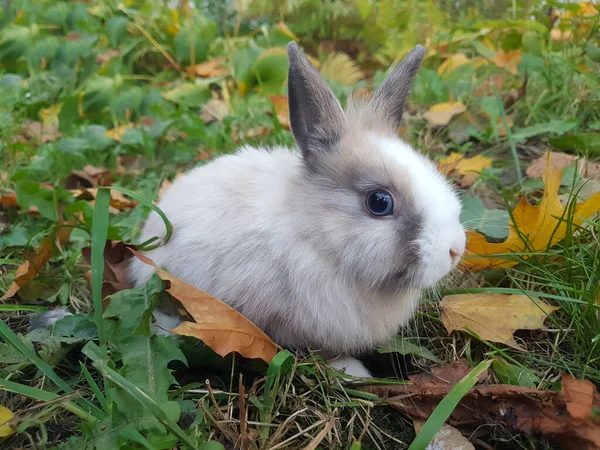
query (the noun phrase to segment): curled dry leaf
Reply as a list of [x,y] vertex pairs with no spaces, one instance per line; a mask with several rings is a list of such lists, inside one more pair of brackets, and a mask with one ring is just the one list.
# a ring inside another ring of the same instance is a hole
[[521,61],[522,55],[520,50],[516,50],[507,52],[502,49],[499,49],[491,60],[497,67],[502,68],[514,75],[517,75],[518,73],[517,67]]
[[[111,189],[110,194],[110,206],[121,212],[122,210],[131,209],[137,206],[138,202],[127,197],[121,192]],[[97,195],[98,188],[82,188],[80,189],[69,190],[75,198],[85,200],[94,201]]]
[[43,143],[53,142],[63,135],[58,130],[58,125],[53,125],[43,126],[39,121],[30,121],[25,123],[24,127],[21,134],[16,137],[22,141],[37,140]]
[[493,159],[481,155],[477,155],[471,158],[468,158],[461,154],[453,151],[448,157],[441,159],[438,163],[439,170],[447,175],[452,176],[458,175],[461,186],[466,187],[471,186],[475,181],[483,169],[492,167]]
[[96,187],[100,185],[109,185],[112,181],[109,169],[102,167],[98,167],[91,165],[86,165],[81,171],[72,171],[65,181],[65,185],[67,189],[75,189]]
[[[564,169],[562,168],[573,166],[577,159],[577,172],[584,177],[592,178],[600,175],[600,163],[596,163],[588,161],[584,158],[579,158],[575,155],[569,154],[562,152],[551,152],[551,161],[552,167],[559,169]],[[531,178],[538,178],[542,176],[546,168],[547,160],[547,156],[542,156],[532,161],[532,162],[526,171],[527,176]]]
[[217,98],[212,98],[206,103],[202,106],[200,116],[203,121],[207,123],[214,122],[212,121],[216,120],[220,122],[229,114],[229,104],[224,100]]
[[446,296],[442,300],[442,321],[448,332],[469,329],[483,339],[494,342],[502,343],[512,348],[524,351],[522,347],[518,345],[513,336],[515,331],[521,329],[531,330],[544,328],[543,324],[548,315],[560,308],[551,306],[540,300],[530,298],[524,295],[488,294],[462,294]]
[[[572,415],[573,403],[572,398],[577,398],[579,402],[583,401],[587,412],[590,401],[595,405],[600,404],[600,395],[593,389],[593,399],[590,399],[588,381],[578,380],[569,380],[566,374],[563,378],[563,391],[543,391],[520,386],[500,385],[476,385],[461,400],[450,416],[447,423],[458,428],[471,432],[485,424],[501,425],[511,430],[522,432],[528,436],[543,435],[560,444],[567,450],[597,450],[600,446],[600,418],[584,414],[583,410],[576,410]],[[358,389],[383,397],[389,405],[412,417],[423,420],[427,419],[452,388],[453,384],[442,385],[420,384],[415,383],[411,385],[373,386],[363,386]],[[585,392],[585,401],[580,396],[580,392]]]
[[215,59],[191,66],[186,69],[188,73],[192,76],[198,76],[204,78],[210,78],[223,76],[228,74],[229,70],[223,66],[225,59],[223,58],[215,58]]
[[[134,245],[117,241],[107,240],[104,249],[104,278],[102,286],[102,297],[103,299],[117,292],[134,287],[129,279],[128,270],[128,263],[132,256],[130,249],[137,249]],[[91,265],[91,247],[86,247],[82,249],[82,254],[87,263]],[[91,269],[84,275],[91,293]],[[102,305],[106,308],[106,303]]]
[[60,222],[55,235],[44,238],[39,247],[35,248],[33,252],[25,253],[26,261],[17,268],[15,280],[11,284],[8,289],[0,299],[0,302],[12,297],[26,284],[37,275],[40,270],[48,263],[54,253],[54,248],[60,245],[68,239],[71,233],[74,222]]
[[[447,424],[443,424],[425,450],[475,450],[474,446],[470,443],[468,439],[461,434],[459,430]],[[425,421],[417,419],[413,420],[415,430],[418,434],[422,428],[425,422]]]
[[[507,239],[503,242],[490,244],[482,234],[471,231],[467,232],[467,245],[466,256],[461,262],[461,267],[465,270],[476,271],[489,268],[505,268],[514,266],[519,262],[515,259],[509,260],[497,255],[519,252],[539,252],[551,247],[561,241],[567,234],[567,221],[562,219],[567,213],[558,196],[558,191],[562,178],[563,171],[552,166],[550,153],[548,153],[545,173],[543,177],[545,189],[541,203],[537,205],[531,205],[523,196],[512,212],[512,219],[509,225],[509,233]],[[573,226],[577,226],[600,210],[600,191],[585,200],[576,204],[574,209],[573,216],[569,218]],[[527,254],[523,253],[520,257],[527,258]]]
[[[431,368],[429,372],[425,372],[409,375],[409,380],[417,385],[434,385],[438,386],[453,385],[460,381],[473,369],[467,360],[461,359],[444,365]],[[490,371],[486,370],[478,376],[478,382],[482,383],[488,379]]]
[[448,124],[454,116],[465,112],[466,108],[464,104],[460,102],[447,102],[441,103],[432,106],[423,116],[431,126],[443,126]]
[[224,356],[235,351],[247,358],[259,358],[269,363],[278,351],[280,347],[255,325],[241,314],[230,306],[161,269],[151,260],[137,251],[132,250],[133,254],[143,262],[154,267],[161,279],[169,283],[166,291],[181,303],[196,322],[185,321],[171,331],[172,333],[194,337],[201,340],[219,355]]
[[281,126],[287,130],[291,129],[290,119],[289,114],[289,109],[288,98],[284,95],[279,95],[275,96],[270,96],[270,99],[274,107],[275,112],[278,120]]

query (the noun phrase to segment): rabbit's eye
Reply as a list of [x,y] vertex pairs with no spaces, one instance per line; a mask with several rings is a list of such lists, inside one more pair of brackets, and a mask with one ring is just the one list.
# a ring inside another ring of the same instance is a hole
[[382,190],[379,190],[368,193],[366,199],[366,208],[372,215],[377,216],[386,216],[392,214],[393,210],[393,200],[391,196],[388,192]]

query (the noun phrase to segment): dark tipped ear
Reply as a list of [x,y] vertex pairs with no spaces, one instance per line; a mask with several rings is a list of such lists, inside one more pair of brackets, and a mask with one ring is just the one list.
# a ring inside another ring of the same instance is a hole
[[395,126],[399,128],[406,100],[410,92],[413,80],[423,60],[425,54],[425,50],[421,45],[417,45],[393,70],[380,87],[375,92],[371,101],[372,107],[377,111],[379,111],[392,121]]
[[290,42],[287,47],[289,62],[288,87],[289,108],[291,127],[296,141],[306,160],[310,162],[313,158],[318,157],[318,153],[329,149],[340,140],[345,118],[343,110],[337,99],[317,70],[303,53],[296,42]]

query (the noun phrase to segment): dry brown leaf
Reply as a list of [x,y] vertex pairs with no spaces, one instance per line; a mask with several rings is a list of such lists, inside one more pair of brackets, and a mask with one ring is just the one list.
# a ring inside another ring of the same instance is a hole
[[465,294],[445,296],[440,305],[443,309],[441,317],[444,325],[448,332],[468,329],[487,341],[502,343],[517,350],[526,351],[515,340],[513,335],[516,330],[524,329],[528,330],[543,329],[543,324],[548,315],[560,308],[551,306],[540,300],[530,298],[524,295],[512,295],[483,293],[481,294]]
[[[600,175],[600,163],[596,163],[588,161],[584,158],[579,158],[575,155],[559,152],[551,152],[551,159],[552,167],[559,169],[564,169],[562,168],[573,166],[575,161],[578,160],[577,165],[577,170],[580,175],[588,178],[592,178]],[[546,168],[547,160],[547,156],[542,156],[532,161],[526,172],[527,176],[531,178],[538,178],[542,176]]]
[[[101,291],[103,299],[121,290],[130,289],[134,287],[130,281],[128,274],[128,265],[132,255],[129,249],[137,249],[134,245],[117,241],[107,240],[104,249],[104,278]],[[82,248],[82,254],[87,263],[91,265],[91,247]],[[91,293],[91,269],[84,275]],[[108,305],[104,300],[103,309]]]
[[114,49],[109,49],[107,52],[100,54],[97,55],[96,59],[96,63],[101,64],[101,65],[106,63],[112,59],[117,57],[121,54],[118,50]]
[[36,121],[30,121],[25,123],[22,134],[26,140],[34,139],[39,141],[43,143],[52,142],[63,135],[58,131],[58,125],[44,126],[40,122]]
[[431,126],[443,126],[448,124],[454,116],[465,112],[466,108],[464,104],[460,102],[447,102],[441,103],[432,106],[423,116]]
[[[541,203],[537,205],[531,205],[523,196],[511,214],[514,221],[509,222],[509,233],[507,239],[500,243],[489,243],[483,235],[472,231],[467,232],[467,249],[464,258],[460,264],[463,269],[474,271],[490,268],[502,268],[511,267],[517,264],[518,260],[509,260],[495,255],[526,251],[537,252],[552,246],[564,239],[567,231],[567,222],[561,219],[565,214],[565,210],[558,196],[558,191],[562,178],[563,170],[552,167],[550,151],[547,156],[547,166],[543,177],[545,189]],[[571,223],[575,226],[580,225],[584,219],[591,216],[600,210],[600,191],[585,200],[576,204]],[[526,253],[520,257],[527,258]]]
[[280,347],[255,325],[232,307],[188,284],[158,267],[154,262],[140,253],[132,250],[135,256],[145,263],[153,266],[160,278],[170,284],[166,291],[181,303],[196,322],[185,321],[171,331],[172,333],[195,337],[201,340],[214,351],[223,357],[234,351],[249,359],[259,358],[269,363],[278,351]]
[[[417,374],[409,375],[409,380],[415,384],[420,385],[438,386],[453,385],[462,380],[473,368],[466,359],[461,359],[444,365],[431,368],[429,372],[422,372]],[[490,376],[487,369],[478,376],[478,383],[482,383]]]
[[[125,196],[122,192],[110,189],[110,206],[121,212],[122,210],[131,209],[137,206],[138,202]],[[79,189],[70,190],[74,197],[78,199],[93,201],[97,197],[98,188],[81,188]]]
[[[501,385],[478,385],[471,389],[461,400],[448,419],[447,423],[458,428],[467,428],[470,432],[485,424],[500,425],[512,430],[524,433],[528,436],[537,435],[547,436],[550,440],[558,442],[567,450],[597,450],[600,446],[600,417],[575,417],[570,414],[568,407],[570,393],[563,391],[543,391],[519,386]],[[426,420],[452,388],[452,384],[444,385],[414,384],[409,385],[375,386],[363,386],[358,389],[384,397],[389,405],[414,418]],[[598,393],[594,391],[594,401],[596,405],[600,400]]]
[[448,157],[442,159],[438,162],[438,166],[441,172],[449,176],[458,176],[461,186],[466,187],[471,186],[475,181],[483,169],[492,167],[493,159],[481,155],[477,155],[471,158],[468,158],[461,154],[453,151]]
[[68,222],[59,222],[59,226],[56,231],[55,235],[46,237],[42,240],[41,245],[32,252],[25,254],[26,261],[17,268],[15,279],[11,284],[8,289],[0,299],[0,301],[4,301],[9,298],[13,297],[21,288],[37,275],[37,274],[48,262],[51,258],[55,247],[60,245],[68,239],[73,228],[74,223]]
[[281,126],[287,130],[291,129],[290,119],[289,114],[289,106],[287,97],[284,95],[279,95],[275,96],[270,96],[270,99],[274,107],[275,112],[278,120]]
[[200,116],[203,121],[207,123],[214,122],[212,121],[216,120],[220,122],[229,114],[229,104],[224,100],[217,98],[212,98],[206,103],[202,107]]
[[521,61],[522,55],[520,50],[517,50],[506,52],[502,49],[501,49],[496,52],[495,56],[491,60],[497,67],[502,68],[514,75],[517,75],[518,73],[517,67]]
[[99,167],[91,165],[86,165],[81,171],[74,171],[65,179],[65,188],[70,189],[88,188],[109,185],[112,181],[109,168]]
[[228,68],[223,66],[225,59],[223,58],[215,58],[215,59],[205,62],[191,66],[186,69],[188,73],[193,76],[194,75],[205,78],[210,78],[223,76],[228,74],[229,72]]
[[596,394],[594,385],[590,381],[577,379],[565,374],[562,379],[562,387],[567,408],[568,411],[574,418],[583,419],[591,417],[593,409],[595,393]]
[[[443,424],[425,450],[475,450],[474,446],[470,443],[468,439],[461,434],[459,430],[447,424]],[[425,422],[424,420],[414,419],[413,422],[416,433],[419,433]]]

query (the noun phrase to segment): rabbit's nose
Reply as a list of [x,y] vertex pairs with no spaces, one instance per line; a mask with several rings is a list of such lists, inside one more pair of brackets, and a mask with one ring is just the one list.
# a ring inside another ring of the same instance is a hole
[[449,254],[451,259],[453,263],[457,263],[460,258],[461,257],[463,252],[459,250],[456,248],[450,248],[449,250]]

